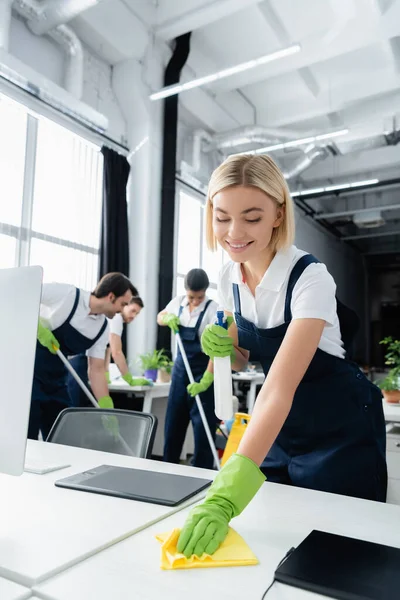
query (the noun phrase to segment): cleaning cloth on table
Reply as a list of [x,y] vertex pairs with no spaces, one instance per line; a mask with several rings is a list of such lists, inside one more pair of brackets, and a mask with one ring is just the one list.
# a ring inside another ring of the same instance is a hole
[[156,535],[156,539],[162,544],[161,549],[161,568],[165,570],[202,568],[256,565],[259,561],[240,535],[230,527],[225,540],[213,555],[203,553],[202,557],[193,556],[186,558],[182,553],[178,553],[176,548],[180,533],[180,529],[176,528],[170,532]]

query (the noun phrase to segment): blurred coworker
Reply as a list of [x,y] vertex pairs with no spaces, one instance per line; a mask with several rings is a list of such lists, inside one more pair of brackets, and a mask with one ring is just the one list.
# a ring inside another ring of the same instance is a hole
[[28,435],[32,439],[37,439],[40,431],[45,440],[59,412],[72,404],[67,385],[68,371],[56,353],[59,348],[66,357],[87,352],[89,359],[89,380],[94,395],[102,408],[113,408],[113,402],[109,395],[105,372],[105,352],[108,340],[108,323],[106,317],[111,318],[122,310],[138,292],[126,276],[120,273],[108,273],[100,281],[92,293],[80,289],[72,285],[59,283],[43,284],[36,354]]
[[150,381],[144,378],[134,378],[129,371],[128,365],[122,347],[122,337],[124,326],[134,321],[144,307],[142,299],[138,296],[134,296],[126,307],[122,309],[121,313],[115,315],[109,322],[110,333],[109,338],[109,347],[107,347],[105,366],[106,366],[106,376],[110,384],[109,375],[110,354],[114,362],[117,366],[123,378],[129,385],[134,386],[151,385]]
[[209,286],[209,278],[204,270],[197,268],[187,272],[184,283],[186,291],[186,295],[175,297],[157,317],[158,325],[169,326],[173,333],[179,332],[196,383],[190,384],[180,350],[178,350],[173,369],[165,423],[164,461],[178,463],[179,461],[189,422],[193,425],[195,447],[193,461],[194,467],[213,468],[214,460],[194,396],[199,393],[211,433],[215,432],[217,421],[214,410],[213,373],[212,362],[201,350],[200,337],[206,326],[214,323],[218,304],[206,296],[206,291]]

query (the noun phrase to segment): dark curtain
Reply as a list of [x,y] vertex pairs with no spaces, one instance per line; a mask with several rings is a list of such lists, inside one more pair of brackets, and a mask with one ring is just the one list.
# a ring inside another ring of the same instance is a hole
[[[164,99],[163,146],[162,173],[160,242],[158,310],[162,310],[172,298],[174,266],[173,262],[175,205],[175,189],[176,167],[178,112],[178,94]],[[181,71],[186,62],[189,55],[191,33],[187,33],[176,38],[174,51],[164,73],[164,87],[179,83]],[[157,348],[170,349],[170,331],[168,327],[158,327]]]
[[[103,183],[103,200],[99,268],[99,279],[108,272],[120,272],[129,277],[129,244],[128,223],[126,190],[130,167],[127,159],[108,147],[103,147],[101,151],[104,158]],[[121,338],[123,351],[126,355],[126,329],[125,327]]]
[[99,269],[99,278],[109,272],[119,271],[129,277],[129,246],[126,190],[130,167],[127,158],[104,146],[101,151],[104,158],[103,185],[103,203],[101,233]]

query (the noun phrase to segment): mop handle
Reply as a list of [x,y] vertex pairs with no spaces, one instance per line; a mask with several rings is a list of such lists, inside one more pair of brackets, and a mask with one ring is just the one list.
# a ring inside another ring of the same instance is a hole
[[[217,469],[220,470],[220,464],[217,452],[208,424],[201,401],[199,395],[195,395],[195,399],[203,424],[214,459]],[[190,383],[195,383],[191,368],[187,358],[185,350],[179,333],[176,333],[176,338],[186,370]]]
[[[57,355],[61,360],[71,375],[75,380],[81,388],[95,408],[99,408],[98,402],[88,389],[78,374],[64,355],[58,348],[56,351]],[[129,456],[134,456],[134,454],[129,446],[118,431],[117,437],[127,452]],[[106,415],[105,418],[109,418]]]
[[78,374],[64,355],[58,348],[56,353],[63,363],[71,375],[79,385],[94,407],[98,408],[99,407],[98,403],[93,395],[88,389]]

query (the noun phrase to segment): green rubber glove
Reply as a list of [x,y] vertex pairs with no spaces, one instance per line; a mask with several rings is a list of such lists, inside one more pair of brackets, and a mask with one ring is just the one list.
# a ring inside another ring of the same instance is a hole
[[98,399],[98,401],[99,407],[105,409],[112,409],[114,408],[114,404],[112,398],[109,396],[105,396]]
[[105,372],[106,380],[108,385],[112,383],[111,382],[109,371],[107,371]]
[[214,374],[206,370],[201,378],[200,382],[196,382],[188,385],[187,390],[190,396],[193,397],[207,390],[212,384],[214,380]]
[[200,556],[204,553],[213,554],[224,540],[228,532],[229,523],[232,518],[238,516],[250,502],[264,482],[266,478],[254,462],[243,455],[233,454],[216,477],[207,494],[204,502],[191,510],[182,530],[177,545],[177,550],[182,553],[188,558],[194,554]]
[[38,327],[37,338],[40,343],[49,350],[52,354],[56,354],[56,352],[60,347],[59,343],[51,331],[47,328],[42,325],[39,320]]
[[212,359],[230,356],[232,361],[235,361],[236,356],[232,338],[228,336],[228,331],[221,326],[212,324],[206,326],[201,337],[201,344],[203,352]]
[[179,332],[179,327],[180,321],[178,316],[174,314],[170,313],[168,313],[164,315],[163,314],[162,319],[163,323],[169,327],[173,333],[175,333]]
[[[117,438],[119,434],[119,425],[117,417],[113,415],[102,415],[101,420],[104,427],[113,437]],[[113,409],[114,405],[111,396],[104,396],[98,400],[99,407],[105,409]]]
[[135,378],[129,373],[126,374],[121,377],[131,386],[152,386],[153,382],[145,378]]

